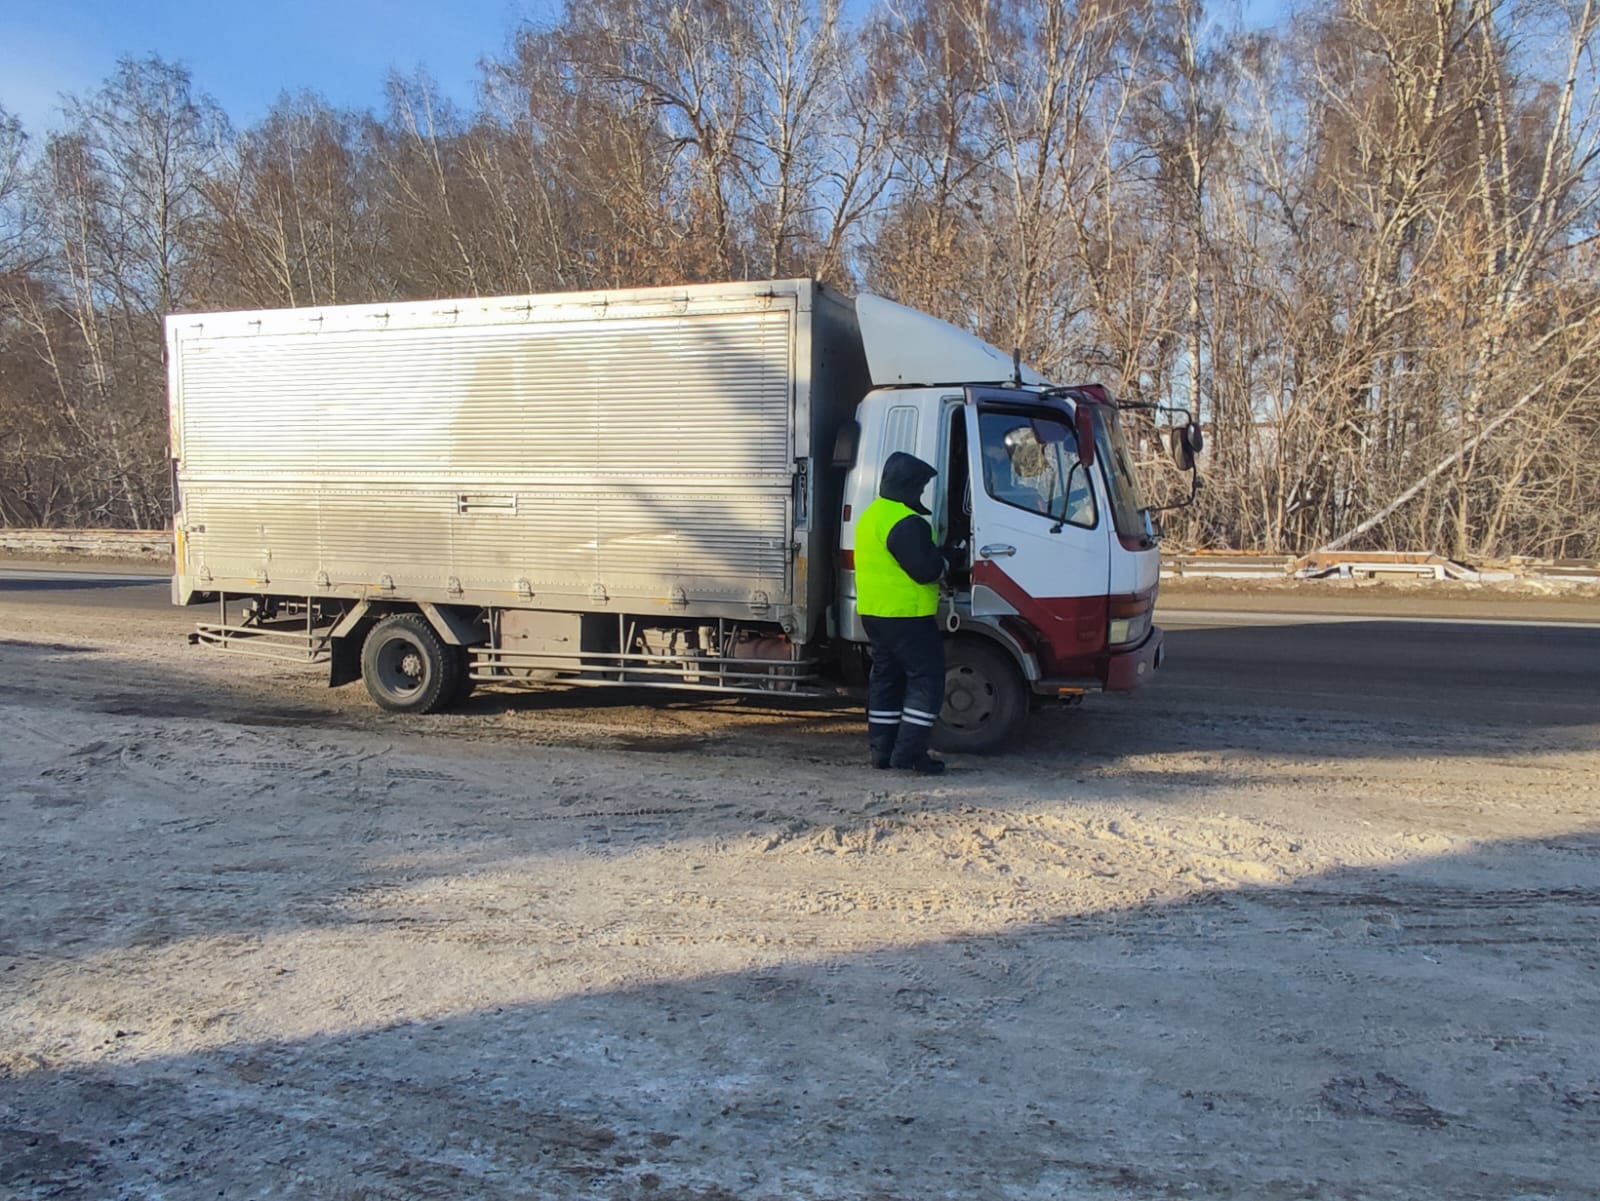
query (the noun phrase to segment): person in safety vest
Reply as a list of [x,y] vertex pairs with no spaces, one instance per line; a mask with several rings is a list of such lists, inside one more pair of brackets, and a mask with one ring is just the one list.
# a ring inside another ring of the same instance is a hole
[[878,497],[863,511],[856,528],[854,555],[858,610],[871,643],[873,661],[869,680],[868,731],[872,766],[933,774],[945,771],[945,763],[927,754],[933,728],[944,699],[945,681],[942,636],[935,617],[939,599],[938,581],[948,567],[946,556],[936,547],[920,494],[937,472],[933,466],[905,452],[891,454],[882,471]]

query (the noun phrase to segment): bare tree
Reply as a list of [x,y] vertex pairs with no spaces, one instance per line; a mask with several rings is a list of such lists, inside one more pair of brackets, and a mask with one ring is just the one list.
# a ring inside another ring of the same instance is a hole
[[260,125],[239,135],[232,153],[213,171],[206,190],[213,216],[205,247],[209,275],[204,283],[215,302],[240,307],[311,305],[370,299],[376,290],[376,265],[380,235],[374,198],[373,171],[357,118],[334,111],[314,95],[282,98]]
[[903,301],[966,324],[975,277],[972,235],[981,225],[982,209],[970,192],[973,179],[986,168],[998,145],[974,30],[983,21],[983,0],[909,0],[903,5],[888,5],[874,17],[865,40],[874,107],[890,122],[889,140],[894,166],[883,207],[862,250],[862,271],[871,286]]
[[[160,316],[190,306],[280,305],[638,285],[802,273],[865,287],[936,313],[1024,354],[1053,376],[1191,409],[1211,433],[1209,485],[1195,508],[1167,522],[1174,542],[1290,550],[1325,544],[1435,547],[1461,554],[1600,554],[1600,481],[1585,452],[1600,411],[1600,90],[1593,86],[1600,0],[1339,0],[1276,29],[1243,34],[1208,0],[889,0],[853,23],[838,0],[569,0],[542,25],[521,27],[503,61],[487,61],[475,111],[451,105],[427,77],[392,77],[384,113],[339,113],[310,96],[289,97],[237,137],[181,70],[155,59],[123,62],[104,88],[68,102],[69,128],[37,147],[0,111],[0,520],[159,524],[166,506]],[[1136,417],[1134,435],[1153,454],[1157,431]]]

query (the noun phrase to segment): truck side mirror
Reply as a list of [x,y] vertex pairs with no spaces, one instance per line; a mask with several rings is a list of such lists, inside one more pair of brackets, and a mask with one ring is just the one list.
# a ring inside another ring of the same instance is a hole
[[1169,434],[1170,454],[1175,465],[1182,471],[1194,470],[1195,462],[1194,454],[1185,436],[1187,427],[1172,426]]
[[1189,471],[1194,469],[1196,458],[1203,450],[1204,440],[1201,426],[1191,419],[1184,425],[1170,427],[1169,442],[1171,457],[1180,470]]
[[1095,460],[1094,418],[1091,406],[1079,400],[1075,408],[1075,428],[1077,443],[1077,460],[1086,468],[1092,468]]
[[859,422],[849,421],[840,427],[835,436],[830,465],[837,469],[851,469],[855,464],[861,432]]

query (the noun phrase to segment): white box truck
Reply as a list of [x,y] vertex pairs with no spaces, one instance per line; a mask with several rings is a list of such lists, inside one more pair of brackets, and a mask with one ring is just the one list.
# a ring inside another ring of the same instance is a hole
[[854,606],[853,528],[890,453],[906,450],[939,466],[927,499],[939,539],[972,548],[970,569],[953,574],[942,601],[950,680],[936,744],[972,752],[1000,745],[1036,701],[1135,688],[1161,663],[1162,635],[1152,624],[1159,556],[1110,398],[1096,387],[1052,388],[1003,353],[944,322],[873,296],[852,299],[813,280],[783,280],[635,290],[169,316],[166,324],[175,502],[175,603],[216,607],[192,637],[207,646],[326,664],[332,686],[360,679],[385,710],[428,713],[460,703],[477,683],[562,683],[811,695],[861,677],[867,642]]

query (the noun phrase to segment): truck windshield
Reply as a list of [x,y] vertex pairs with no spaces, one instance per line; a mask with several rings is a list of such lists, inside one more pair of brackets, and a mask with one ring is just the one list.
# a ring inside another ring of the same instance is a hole
[[1120,538],[1149,542],[1149,532],[1144,513],[1145,505],[1125,439],[1121,430],[1116,410],[1108,405],[1095,405],[1093,409],[1096,450],[1097,457],[1102,464],[1110,498],[1114,525]]

